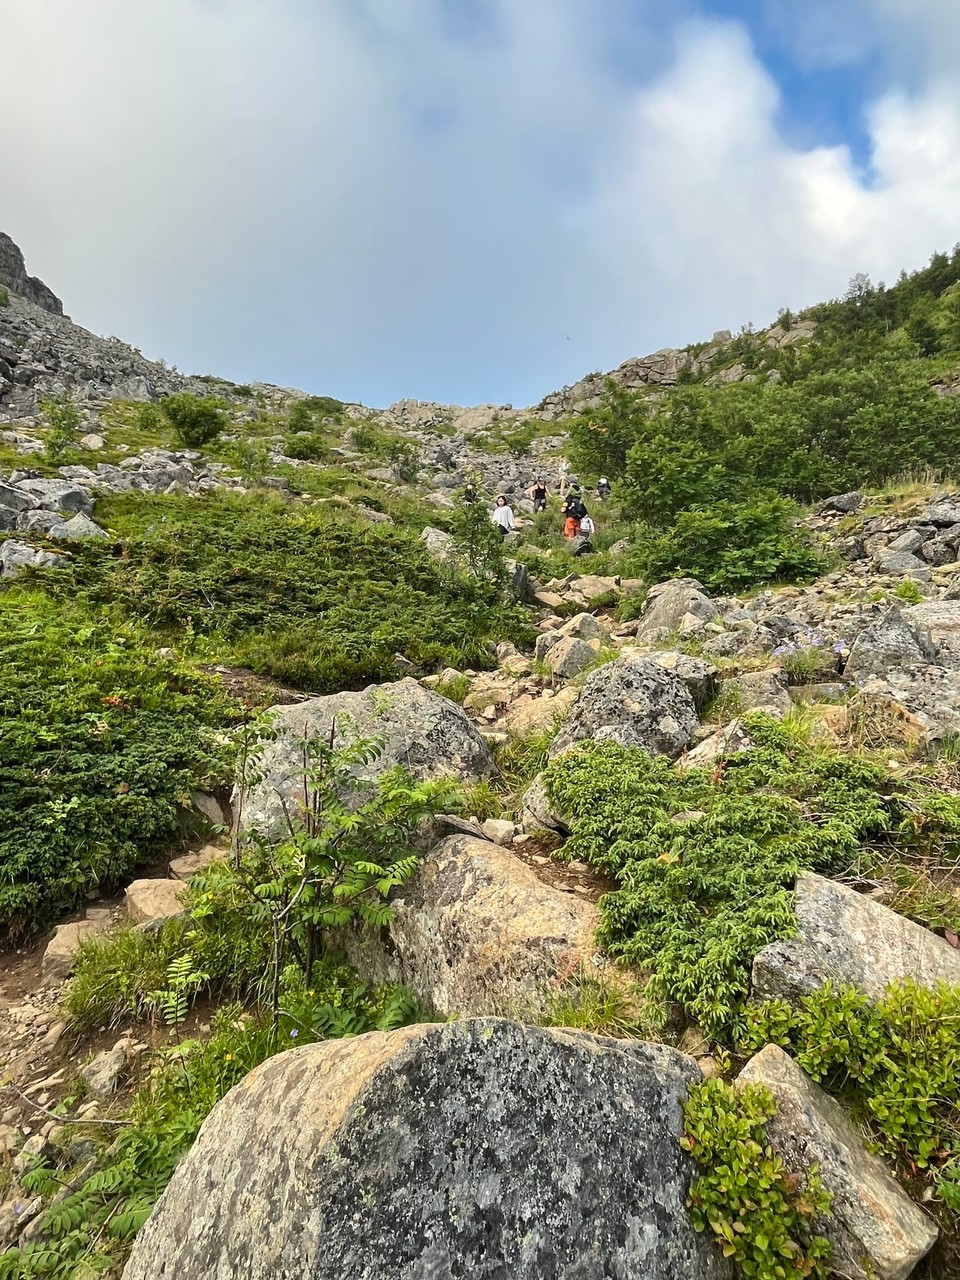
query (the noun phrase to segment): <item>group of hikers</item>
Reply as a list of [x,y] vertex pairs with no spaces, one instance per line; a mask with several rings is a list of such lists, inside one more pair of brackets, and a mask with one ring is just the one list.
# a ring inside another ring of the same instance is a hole
[[[581,537],[590,538],[596,531],[596,526],[586,507],[581,486],[575,478],[569,478],[562,472],[560,479],[561,514],[563,518],[563,535],[570,540]],[[504,537],[517,527],[513,510],[504,495],[499,495],[490,514],[494,524]],[[538,478],[526,492],[527,497],[532,501],[534,514],[546,511],[550,491],[542,478]],[[596,488],[596,499],[601,502],[606,501],[611,495],[610,481],[601,475]],[[470,504],[480,501],[480,496],[475,485],[469,482],[463,490],[463,500]]]

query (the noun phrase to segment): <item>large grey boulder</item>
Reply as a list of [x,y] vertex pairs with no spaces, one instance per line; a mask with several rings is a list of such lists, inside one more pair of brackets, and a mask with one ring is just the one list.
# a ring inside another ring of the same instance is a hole
[[417,780],[432,780],[451,775],[468,784],[493,775],[497,770],[485,740],[459,706],[408,677],[396,683],[372,686],[360,692],[344,692],[273,709],[273,725],[278,737],[265,743],[259,766],[260,780],[243,799],[235,790],[233,801],[234,813],[239,812],[241,828],[276,838],[285,832],[283,803],[295,814],[302,795],[302,738],[327,737],[336,723],[335,741],[343,742],[357,736],[381,738],[383,750],[373,762],[356,767],[356,776],[372,780],[399,763]]
[[648,656],[666,670],[679,676],[691,694],[695,707],[700,714],[704,711],[718,691],[718,668],[704,659],[673,650],[651,652]]
[[718,609],[706,594],[702,584],[694,578],[680,578],[657,584],[649,589],[637,634],[639,638],[656,637],[663,633],[677,632],[688,614],[704,623],[717,617]]
[[803,874],[797,878],[795,896],[797,937],[767,945],[753,960],[752,987],[754,999],[782,998],[793,1004],[826,982],[853,984],[873,999],[878,999],[889,984],[911,978],[922,986],[932,989],[942,982],[960,986],[960,952],[932,932],[902,916],[877,901],[817,875]]
[[861,632],[854,643],[844,670],[845,679],[852,680],[919,663],[932,662],[937,654],[937,649],[926,627],[919,621],[905,615],[896,605],[876,623]]
[[599,640],[588,641],[572,636],[560,636],[556,643],[549,646],[545,654],[544,661],[552,676],[561,680],[571,679],[587,668],[596,661],[600,646]]
[[18,513],[30,510],[38,505],[38,499],[22,488],[0,481],[0,507],[8,509]]
[[693,1167],[679,1146],[683,1098],[702,1073],[693,1061],[668,1047],[607,1039],[565,1029],[542,1029],[493,1020],[470,1020],[329,1041],[278,1055],[263,1063],[215,1107],[135,1242],[124,1280],[502,1280],[585,1280],[603,1276],[648,1280],[726,1280],[732,1273],[708,1235],[695,1233],[684,1205]]
[[613,741],[625,746],[638,746],[652,754],[676,758],[691,741],[699,722],[693,699],[685,682],[677,672],[668,670],[652,657],[632,651],[597,669],[587,677],[578,699],[562,724],[549,754],[556,756],[572,743],[585,739]]
[[736,1080],[739,1088],[752,1084],[765,1086],[772,1094],[778,1109],[765,1126],[767,1138],[789,1171],[802,1177],[817,1163],[823,1185],[832,1195],[830,1214],[818,1227],[833,1245],[832,1269],[850,1280],[905,1280],[934,1244],[938,1234],[935,1224],[903,1191],[878,1157],[870,1153],[841,1106],[818,1087],[780,1047],[770,1044],[748,1062]]
[[50,527],[48,535],[54,539],[71,541],[92,539],[107,540],[108,536],[105,530],[84,514],[79,513],[70,519],[58,521]]
[[722,693],[733,695],[741,712],[762,711],[779,716],[788,715],[793,705],[784,675],[778,670],[769,670],[747,672],[722,682]]
[[529,865],[491,841],[455,834],[442,841],[422,861],[413,878],[390,898],[394,917],[383,930],[358,929],[339,931],[336,938],[366,980],[397,982],[412,989],[427,1006],[443,1016],[511,1015],[531,1018],[542,1010],[561,985],[583,966],[595,970],[600,956],[593,937],[600,918],[595,904],[540,880]]

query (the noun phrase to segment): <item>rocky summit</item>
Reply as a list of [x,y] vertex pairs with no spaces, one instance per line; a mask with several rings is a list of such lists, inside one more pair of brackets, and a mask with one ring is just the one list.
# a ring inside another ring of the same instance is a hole
[[688,1280],[954,1280],[960,1273],[960,744],[960,252],[880,288],[590,375],[526,408],[400,401],[381,409],[269,384],[182,373],[74,323],[7,236],[0,237],[0,1042],[0,1276],[134,1280],[542,1277]]

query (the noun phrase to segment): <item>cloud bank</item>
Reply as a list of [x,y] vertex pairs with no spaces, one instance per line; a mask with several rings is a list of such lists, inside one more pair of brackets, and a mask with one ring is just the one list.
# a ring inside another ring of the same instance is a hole
[[10,123],[0,186],[0,220],[81,324],[128,339],[188,370],[273,381],[379,405],[400,398],[527,403],[588,371],[661,346],[691,341],[839,293],[858,269],[889,280],[960,237],[960,16],[942,0],[854,0],[799,6],[768,0],[766,19],[797,66],[853,66],[868,57],[883,68],[882,85],[863,103],[871,164],[861,169],[845,146],[796,148],[781,130],[782,89],[758,56],[749,23],[690,0],[664,9],[648,0],[270,0],[4,0],[2,115]]

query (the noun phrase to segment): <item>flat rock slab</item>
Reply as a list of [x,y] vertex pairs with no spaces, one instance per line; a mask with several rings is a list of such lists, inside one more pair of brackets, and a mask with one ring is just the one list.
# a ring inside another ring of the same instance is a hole
[[669,1048],[490,1020],[413,1027],[313,1045],[276,1056],[261,1065],[215,1107],[135,1242],[124,1280],[502,1280],[594,1280],[605,1276],[636,1280],[728,1280],[732,1273],[709,1236],[694,1232],[684,1205],[693,1167],[679,1147],[682,1099],[701,1073],[692,1060]]
[[411,881],[390,899],[395,918],[382,930],[346,930],[337,935],[351,961],[368,980],[396,981],[411,989],[438,1014],[531,1016],[541,1010],[553,993],[584,965],[594,967],[598,955],[593,936],[600,918],[595,904],[541,881],[524,861],[488,840],[458,835],[445,839],[425,857]]
[[454,775],[465,785],[496,774],[495,762],[481,734],[458,705],[409,678],[393,683],[370,687],[361,692],[345,692],[271,709],[277,737],[266,743],[258,766],[262,779],[242,801],[236,792],[232,803],[244,830],[256,829],[269,838],[285,835],[284,802],[294,814],[303,800],[301,739],[319,734],[326,738],[336,722],[336,740],[340,742],[360,736],[382,738],[382,752],[375,760],[354,770],[359,777],[373,779],[400,763],[420,782]]
[[797,878],[795,897],[798,937],[773,943],[759,952],[752,965],[752,992],[755,999],[783,998],[792,1004],[827,981],[852,984],[876,1000],[890,984],[911,977],[920,985],[932,989],[941,982],[960,986],[960,952],[933,933],[873,899],[857,893],[836,882],[808,873]]
[[769,1045],[749,1061],[738,1076],[737,1085],[758,1084],[768,1087],[777,1104],[777,1112],[765,1126],[768,1140],[791,1172],[804,1176],[814,1162],[819,1166],[821,1181],[832,1197],[830,1216],[819,1227],[834,1246],[833,1269],[850,1280],[905,1280],[934,1244],[938,1234],[935,1224],[903,1191],[879,1158],[869,1153],[843,1108],[814,1083],[789,1055],[776,1045]]
[[135,924],[148,924],[181,915],[184,910],[180,897],[184,890],[184,882],[176,879],[141,879],[130,884],[125,893],[124,903],[127,914]]

